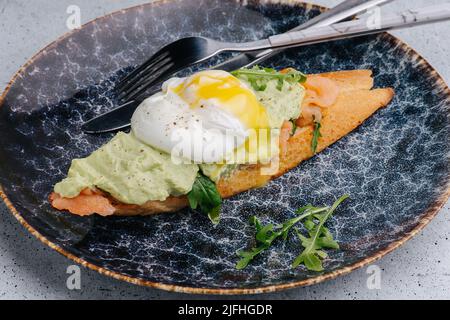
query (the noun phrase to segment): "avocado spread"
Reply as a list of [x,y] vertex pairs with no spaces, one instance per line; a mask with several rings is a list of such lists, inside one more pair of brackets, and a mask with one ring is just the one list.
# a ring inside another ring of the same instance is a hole
[[141,142],[130,133],[119,132],[112,140],[86,158],[73,160],[67,177],[55,185],[54,191],[64,197],[72,198],[77,196],[83,189],[96,187],[111,194],[115,198],[124,203],[141,205],[150,200],[165,200],[170,194],[175,196],[189,193],[198,173],[198,166],[194,164],[175,164],[171,159],[170,155],[159,151]]
[[277,87],[277,80],[272,80],[267,82],[267,88],[263,91],[255,91],[256,95],[261,103],[267,110],[270,128],[280,128],[285,120],[297,119],[300,115],[301,110],[300,108],[301,102],[304,98],[305,92],[304,88],[297,83],[289,83],[285,81],[280,91]]
[[[63,197],[72,198],[77,196],[83,189],[96,187],[110,194],[118,200],[124,203],[141,205],[148,201],[155,200],[163,201],[171,195],[176,196],[186,194],[191,190],[200,167],[195,164],[176,164],[171,160],[171,156],[139,141],[132,133],[119,132],[112,140],[86,158],[73,160],[67,177],[55,185],[54,191]],[[281,90],[277,86],[277,80],[270,80],[264,91],[255,91],[260,102],[267,108],[270,128],[280,128],[284,120],[297,119],[300,114],[300,104],[305,94],[303,87],[295,83],[285,82]],[[223,175],[237,167],[236,164],[223,165],[209,164],[207,165],[199,165],[205,175],[216,181]]]

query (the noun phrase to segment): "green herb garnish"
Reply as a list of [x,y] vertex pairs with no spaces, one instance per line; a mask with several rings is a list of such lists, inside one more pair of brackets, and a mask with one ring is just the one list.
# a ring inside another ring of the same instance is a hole
[[297,123],[296,125],[296,120],[290,120],[290,121],[292,124],[292,129],[290,133],[291,136],[295,135],[296,132],[298,128]]
[[[323,251],[318,250],[324,248],[334,248],[338,247],[331,234],[323,225],[340,203],[348,197],[345,195],[335,202],[332,207],[316,207],[308,205],[296,210],[297,216],[286,221],[280,225],[270,224],[263,226],[256,216],[251,217],[250,223],[255,226],[256,232],[256,239],[257,245],[249,250],[241,250],[236,253],[241,258],[236,265],[236,269],[240,270],[245,268],[255,257],[269,248],[276,239],[281,238],[286,241],[291,229],[304,219],[304,226],[310,233],[310,238],[305,238],[312,242],[311,246],[307,240],[304,245],[307,245],[308,251],[304,250],[302,254],[294,260],[295,267],[304,262],[305,258],[310,259],[310,257],[320,255],[324,258]],[[308,259],[308,263],[304,263],[307,268],[311,270],[318,269],[316,259],[310,264]],[[321,221],[316,225],[315,220]],[[317,231],[319,235],[314,237]],[[319,259],[319,267],[321,263]]]
[[[298,236],[304,249],[302,253],[295,259],[292,265],[295,268],[302,264],[304,264],[308,270],[317,271],[323,271],[322,261],[320,260],[327,258],[327,253],[322,250],[326,248],[333,249],[339,249],[338,243],[334,240],[332,235],[327,228],[324,227],[325,222],[329,219],[335,210],[344,200],[348,198],[348,195],[344,195],[335,202],[331,208],[325,213],[310,215],[304,225],[308,231],[309,237],[305,237],[297,231]],[[318,220],[318,224],[314,223],[314,220]]]
[[316,154],[316,152],[318,144],[318,140],[321,136],[322,137],[320,130],[321,126],[320,122],[314,122],[314,129],[312,141],[311,143],[311,147],[314,154]]
[[214,182],[207,177],[199,173],[193,185],[192,190],[188,194],[188,198],[191,209],[197,209],[198,206],[202,212],[208,215],[213,224],[217,225],[220,220],[220,211],[222,200],[220,195]]
[[271,68],[266,68],[255,66],[250,69],[243,68],[231,72],[235,77],[240,78],[249,82],[254,90],[259,91],[264,91],[267,87],[267,83],[272,80],[277,80],[277,89],[281,91],[285,82],[292,83],[302,83],[306,81],[306,76],[302,73],[293,69],[292,69],[285,73],[281,73]]

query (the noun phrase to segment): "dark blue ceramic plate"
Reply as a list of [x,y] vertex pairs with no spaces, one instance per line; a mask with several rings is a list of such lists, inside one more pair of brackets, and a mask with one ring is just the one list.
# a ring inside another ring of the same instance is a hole
[[[374,71],[376,86],[396,88],[395,100],[385,109],[381,110],[359,128],[325,151],[261,189],[250,191],[225,201],[220,225],[214,229],[205,217],[190,210],[150,217],[110,218],[93,217],[83,218],[53,210],[47,201],[52,185],[66,175],[71,159],[87,155],[109,139],[111,135],[96,136],[83,134],[79,128],[83,121],[114,107],[116,102],[112,89],[118,78],[165,44],[181,37],[196,34],[233,41],[252,40],[285,31],[320,13],[320,8],[303,4],[274,4],[270,1],[247,1],[245,5],[237,1],[213,0],[171,0],[130,8],[96,20],[54,42],[34,57],[14,78],[2,98],[0,112],[0,180],[2,196],[14,215],[39,239],[69,258],[107,275],[134,283],[170,290],[197,293],[248,293],[265,292],[315,283],[345,273],[374,261],[399,246],[424,227],[449,197],[450,114],[449,89],[427,62],[400,41],[387,34],[291,50],[270,60],[267,65],[279,68],[291,66],[309,73],[349,69],[369,68]],[[290,264],[300,249],[296,242],[278,243],[274,249],[258,258],[244,271],[235,271],[236,250],[252,245],[254,230],[248,224],[249,217],[255,214],[265,221],[280,222],[293,215],[293,209],[307,203],[330,204],[343,193],[351,194],[351,200],[343,205],[328,225],[341,245],[341,251],[331,251],[323,273],[309,272],[303,268],[291,269]]]

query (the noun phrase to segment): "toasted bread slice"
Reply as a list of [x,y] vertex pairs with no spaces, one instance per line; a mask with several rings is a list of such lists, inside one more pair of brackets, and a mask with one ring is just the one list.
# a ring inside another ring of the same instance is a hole
[[[390,88],[372,90],[373,84],[372,72],[368,70],[355,70],[353,71],[342,71],[320,74],[320,76],[333,80],[339,86],[339,94],[335,103],[324,112],[321,124],[321,137],[318,141],[317,152],[321,151],[353,130],[380,108],[386,106],[392,99],[394,95],[394,90]],[[260,187],[313,156],[311,145],[314,129],[312,125],[297,129],[296,133],[290,137],[287,143],[287,150],[280,155],[278,170],[274,174],[261,175],[261,165],[253,165],[243,166],[228,176],[220,179],[217,183],[217,187],[222,197],[226,198],[250,189]],[[107,195],[104,195],[115,209],[113,214],[122,216],[145,215],[168,212],[173,212],[188,206],[187,196],[175,197],[170,197],[164,201],[150,201],[141,206],[121,203]],[[50,200],[54,206],[58,207],[54,199],[58,200],[58,195],[52,193]]]

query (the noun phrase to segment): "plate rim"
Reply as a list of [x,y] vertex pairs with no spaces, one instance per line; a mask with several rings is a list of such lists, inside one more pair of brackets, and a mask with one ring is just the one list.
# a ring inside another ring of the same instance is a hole
[[[160,282],[155,282],[125,275],[91,263],[69,252],[62,247],[50,241],[26,221],[12,203],[5,193],[0,183],[0,197],[12,214],[26,230],[44,244],[74,262],[108,277],[134,284],[172,292],[196,294],[235,295],[268,293],[312,285],[344,275],[375,262],[401,246],[424,229],[427,224],[437,215],[450,197],[450,178],[448,178],[446,191],[439,195],[432,205],[425,211],[415,227],[398,240],[394,241],[385,248],[352,264],[327,273],[321,274],[315,277],[297,281],[252,288],[211,288],[176,285]],[[15,73],[0,96],[0,107],[2,107],[4,99],[14,83],[33,62],[49,48],[91,24],[118,14],[141,7],[160,5],[175,0],[156,0],[151,2],[124,8],[96,18],[87,22],[77,29],[65,33],[41,49],[24,63]],[[432,80],[439,86],[443,94],[447,96],[446,101],[450,103],[450,89],[441,75],[424,57],[404,41],[389,33],[385,32],[381,36],[384,41],[388,41],[403,51],[404,54],[417,61],[417,65],[424,69]],[[284,4],[293,6],[302,6],[308,9],[316,9],[322,11],[329,9],[324,6],[313,4],[300,0],[251,0],[258,4]],[[234,0],[239,3],[245,3],[245,0]]]

